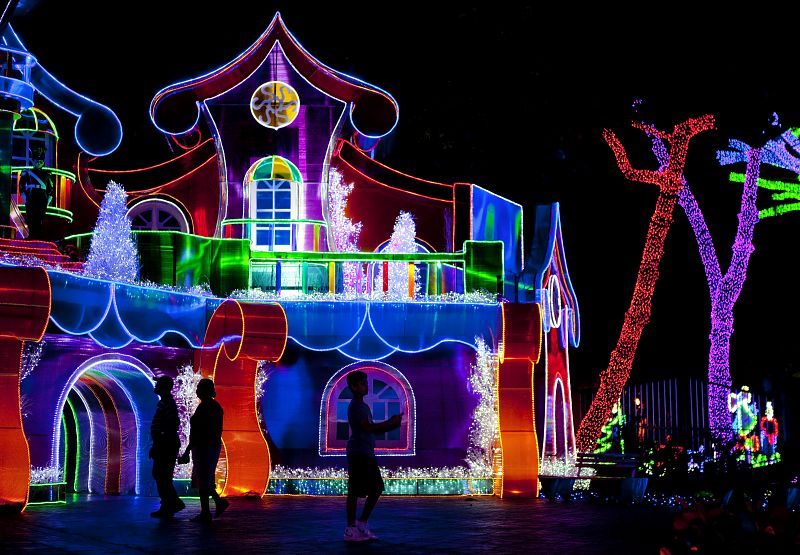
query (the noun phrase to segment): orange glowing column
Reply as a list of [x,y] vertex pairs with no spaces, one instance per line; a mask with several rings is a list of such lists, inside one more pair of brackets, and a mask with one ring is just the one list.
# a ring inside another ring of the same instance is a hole
[[215,383],[217,398],[224,410],[223,442],[227,463],[227,476],[222,493],[231,496],[264,495],[269,480],[270,458],[268,447],[260,427],[257,414],[255,385],[258,360],[278,361],[282,355],[287,341],[287,320],[282,307],[277,304],[250,304],[228,299],[217,308],[208,324],[201,356],[201,372],[204,377],[211,377]]
[[23,429],[20,408],[20,375],[22,360],[23,340],[39,341],[43,336],[49,319],[51,294],[49,278],[44,268],[0,267],[0,342],[0,512],[19,512],[23,510],[28,500],[30,477],[30,457],[28,445]]
[[500,492],[500,497],[519,497],[530,498],[538,496],[539,451],[535,423],[533,367],[538,360],[541,347],[540,305],[532,304],[505,304],[503,312],[504,355],[499,365],[498,380],[499,425],[503,465]]

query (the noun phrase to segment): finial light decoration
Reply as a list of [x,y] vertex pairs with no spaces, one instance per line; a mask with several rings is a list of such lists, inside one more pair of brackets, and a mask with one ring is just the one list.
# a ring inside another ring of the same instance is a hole
[[251,113],[258,123],[266,127],[276,130],[289,125],[295,120],[299,112],[300,104],[299,96],[295,89],[286,83],[279,81],[269,81],[259,86],[254,92],[251,98],[250,105]]

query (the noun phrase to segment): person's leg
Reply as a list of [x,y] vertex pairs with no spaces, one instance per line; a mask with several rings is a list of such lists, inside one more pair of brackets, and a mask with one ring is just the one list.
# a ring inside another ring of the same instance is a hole
[[230,503],[227,499],[221,497],[216,490],[217,489],[212,489],[211,494],[214,500],[215,504],[215,516],[218,517],[229,507]]
[[367,480],[369,485],[368,490],[368,495],[359,520],[362,524],[367,522],[381,494],[384,490],[384,484],[377,461],[373,456],[365,461],[365,472],[367,476]]
[[[164,511],[170,508],[172,500],[166,480],[166,467],[164,458],[157,454],[153,459],[152,475],[156,484],[157,489],[160,500],[160,507],[159,511]],[[171,479],[169,483],[171,486]]]
[[174,456],[171,452],[165,464],[164,485],[166,497],[161,499],[166,499],[169,503],[169,508],[173,513],[185,509],[185,504],[180,498],[174,486],[173,479],[177,456],[177,451],[175,451]]
[[352,527],[356,526],[356,513],[357,509],[358,497],[356,494],[352,494],[348,493],[346,501],[346,506],[347,526]]
[[200,501],[201,509],[201,513],[206,513],[210,514],[209,493],[207,489],[201,488],[199,492]]
[[366,523],[368,520],[381,494],[377,492],[369,494],[366,499],[359,521]]

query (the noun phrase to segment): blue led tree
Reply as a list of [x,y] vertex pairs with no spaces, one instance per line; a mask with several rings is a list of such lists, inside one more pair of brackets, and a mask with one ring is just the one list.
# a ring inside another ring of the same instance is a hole
[[127,210],[126,206],[127,194],[122,186],[112,181],[108,185],[106,194],[101,204],[96,225],[94,229],[89,252],[85,267],[85,273],[91,276],[116,281],[134,282],[139,280],[139,261],[138,252],[131,231],[131,222],[127,215]]

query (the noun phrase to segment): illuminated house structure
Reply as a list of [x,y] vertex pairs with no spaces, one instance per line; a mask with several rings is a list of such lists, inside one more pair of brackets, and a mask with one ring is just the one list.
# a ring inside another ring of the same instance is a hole
[[[403,427],[376,439],[379,463],[386,468],[388,493],[470,493],[528,497],[537,495],[540,463],[574,457],[574,429],[570,408],[569,349],[579,344],[579,308],[567,273],[557,204],[535,208],[532,249],[523,268],[522,207],[472,183],[435,183],[397,172],[373,159],[375,145],[397,124],[397,103],[387,92],[325,66],[303,49],[277,14],[261,38],[231,62],[205,75],[161,89],[149,106],[153,122],[181,152],[173,159],[149,168],[119,171],[99,168],[92,157],[77,155],[68,230],[47,224],[52,240],[87,253],[105,184],[112,180],[124,185],[141,263],[141,284],[102,280],[81,273],[78,263],[43,256],[48,246],[7,238],[2,246],[7,255],[27,245],[28,254],[47,262],[46,269],[6,261],[0,268],[5,288],[0,292],[3,362],[0,436],[18,455],[1,454],[0,505],[25,507],[32,467],[45,475],[34,480],[55,499],[64,488],[80,492],[155,495],[148,458],[150,419],[156,405],[151,378],[191,366],[197,374],[213,377],[226,415],[220,483],[226,496],[287,492],[336,493],[344,491],[347,389],[344,375],[357,368],[370,375],[370,403],[376,421],[403,411]],[[392,251],[393,224],[401,213],[411,214],[415,225],[413,250]],[[354,249],[340,249],[334,212],[361,226]],[[20,404],[9,404],[19,383]],[[346,199],[332,194],[343,183]]]

